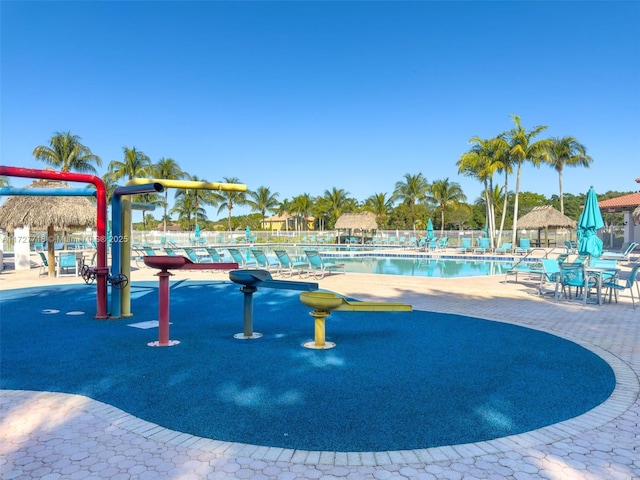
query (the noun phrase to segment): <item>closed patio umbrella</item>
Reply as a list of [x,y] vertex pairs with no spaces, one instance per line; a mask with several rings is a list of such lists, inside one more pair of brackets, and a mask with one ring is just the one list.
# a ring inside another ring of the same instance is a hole
[[604,227],[604,223],[600,209],[598,205],[598,198],[592,186],[588,191],[584,207],[577,224],[578,246],[578,253],[582,255],[590,255],[594,257],[600,257],[603,249],[603,243],[601,239],[597,237],[596,231]]
[[433,239],[434,237],[434,231],[433,224],[431,218],[428,219],[427,228],[427,238],[429,239]]

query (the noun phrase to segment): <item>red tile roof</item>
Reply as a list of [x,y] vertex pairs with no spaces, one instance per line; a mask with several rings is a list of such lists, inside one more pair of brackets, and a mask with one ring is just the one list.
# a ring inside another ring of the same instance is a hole
[[640,205],[640,192],[639,192],[619,197],[601,201],[598,202],[599,206],[602,210],[609,209],[620,209],[625,207],[634,208]]

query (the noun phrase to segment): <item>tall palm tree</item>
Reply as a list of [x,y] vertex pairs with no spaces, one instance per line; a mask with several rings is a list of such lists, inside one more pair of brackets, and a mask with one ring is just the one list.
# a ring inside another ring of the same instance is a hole
[[[151,166],[151,173],[154,178],[170,180],[178,180],[186,178],[188,174],[182,170],[176,161],[171,158],[163,158],[165,157],[159,159],[159,161]],[[168,196],[168,188],[165,188],[164,192],[163,215],[163,230],[166,234],[167,220]]]
[[[219,199],[217,195],[210,191],[202,189],[195,189],[191,188],[187,189],[176,189],[175,199],[184,199],[183,207],[191,205],[191,212],[193,213],[195,220],[194,229],[198,224],[198,217],[206,219],[204,205],[208,205],[216,207],[219,203]],[[197,176],[185,175],[190,180],[196,182],[206,182],[208,181]],[[190,216],[189,218],[189,229],[191,229]]]
[[[197,191],[191,188],[188,193],[183,189],[178,189],[176,192],[176,199],[174,204],[170,211],[173,214],[177,214],[179,219],[186,222],[186,226],[187,230],[191,230],[192,224],[192,218],[200,215],[200,217],[206,219],[206,213],[204,207],[196,205],[196,197],[191,193]],[[182,192],[180,196],[178,192]]]
[[410,206],[411,210],[413,230],[416,229],[415,205],[419,202],[424,200],[428,192],[429,186],[425,177],[420,173],[413,175],[408,173],[404,175],[404,181],[400,181],[396,182],[392,198],[394,202],[398,200],[406,203]]
[[565,166],[577,167],[578,166],[589,168],[594,159],[591,156],[587,155],[585,146],[581,144],[572,136],[567,136],[563,137],[554,137],[550,139],[552,144],[546,153],[545,162],[551,166],[558,172],[559,186],[560,212],[564,214],[563,186],[562,177],[563,170]]
[[483,193],[485,201],[486,211],[486,216],[488,227],[490,240],[492,249],[495,245],[494,241],[495,235],[495,206],[492,198],[493,184],[493,177],[500,166],[494,160],[492,155],[493,149],[490,140],[483,140],[477,137],[474,137],[469,141],[473,143],[472,148],[461,156],[457,163],[459,173],[466,176],[475,178],[482,182],[484,187]]
[[2,188],[9,187],[10,183],[10,182],[8,178],[3,176],[0,176],[0,188]]
[[[278,203],[277,212],[276,210],[277,215],[282,216],[288,216],[290,211],[291,211],[293,206],[291,201],[289,199],[285,199]],[[285,221],[285,231],[288,231],[288,218],[286,218]]]
[[97,170],[93,165],[101,166],[102,162],[101,158],[91,152],[91,150],[80,142],[81,138],[76,135],[72,135],[70,131],[65,132],[57,132],[50,138],[50,146],[39,146],[34,149],[33,155],[36,159],[44,162],[64,172],[74,171],[95,174],[97,174]]
[[[150,158],[145,154],[134,147],[133,148],[123,147],[124,156],[123,161],[113,160],[109,163],[107,175],[115,182],[121,179],[125,179],[130,180],[136,178],[142,178],[149,177],[152,167]],[[141,196],[135,195],[131,198],[136,201],[141,201]],[[143,222],[144,220],[144,211],[143,213]]]
[[353,207],[352,203],[348,197],[349,193],[343,189],[339,189],[333,186],[331,190],[325,190],[323,197],[325,200],[325,206],[328,219],[330,225],[333,226],[342,213],[349,213],[346,211]]
[[386,227],[389,215],[393,207],[393,201],[390,197],[388,198],[386,193],[376,193],[365,200],[363,209],[372,212],[376,217],[376,221],[380,229]]
[[441,221],[441,237],[444,237],[445,213],[446,208],[451,205],[456,205],[466,201],[466,197],[463,192],[461,186],[455,182],[450,182],[448,178],[443,179],[445,180],[437,180],[433,182],[430,188],[430,192],[426,196],[426,200],[436,205],[440,211]]
[[[310,194],[305,193],[292,198],[292,213],[296,213],[296,226],[298,217],[302,219],[302,222],[305,227],[304,230],[308,230],[308,217],[309,217],[314,205],[314,201]],[[300,228],[302,229],[302,225]]]
[[272,212],[276,210],[279,204],[277,198],[279,193],[272,193],[268,187],[261,186],[256,190],[247,192],[248,196],[245,203],[250,206],[252,210],[260,212],[262,217],[262,228],[264,228],[264,220],[265,220],[267,211]]
[[[234,205],[246,205],[246,192],[234,191],[223,191],[221,192],[212,192],[215,199],[220,205],[218,209],[218,214],[227,209],[228,213],[228,226],[230,232],[232,228],[231,224],[232,212]],[[241,183],[239,179],[234,177],[230,178],[224,176],[224,183],[232,183],[236,184]]]
[[536,126],[528,132],[521,124],[520,117],[514,114],[510,115],[516,126],[505,134],[509,144],[509,154],[511,159],[517,166],[516,181],[514,203],[514,213],[512,235],[512,244],[516,244],[518,214],[518,207],[521,171],[522,166],[527,160],[538,166],[551,146],[551,140],[544,140],[532,141],[536,136],[549,127],[545,126]]
[[112,160],[109,164],[108,169],[108,173],[114,181],[126,178],[130,180],[134,178],[143,178],[148,177],[152,172],[152,166],[150,158],[144,152],[137,150],[135,146],[133,148],[123,147],[124,157],[122,161]]

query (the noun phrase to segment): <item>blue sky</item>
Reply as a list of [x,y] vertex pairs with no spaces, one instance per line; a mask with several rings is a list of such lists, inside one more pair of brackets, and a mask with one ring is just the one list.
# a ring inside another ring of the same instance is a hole
[[[592,184],[598,193],[637,190],[640,164],[640,2],[408,1],[260,1],[139,2],[131,1],[1,1],[1,132],[0,161],[3,165],[44,168],[31,154],[36,145],[46,145],[54,132],[70,130],[103,159],[102,175],[110,161],[123,159],[123,147],[136,147],[156,162],[162,157],[172,157],[189,173],[212,182],[235,176],[251,190],[266,185],[283,200],[305,193],[317,196],[336,186],[362,202],[373,193],[390,193],[406,173],[422,173],[429,182],[445,178],[460,183],[471,202],[481,194],[481,183],[457,174],[456,163],[472,136],[492,137],[514,126],[509,114],[519,114],[524,127],[549,126],[539,138],[572,135],[585,145],[595,161],[590,169],[567,169],[564,174],[564,192],[581,194]],[[524,169],[521,189],[550,196],[559,192],[557,174],[548,166]],[[27,179],[11,179],[14,187],[30,183]],[[208,209],[209,220],[227,216]]]

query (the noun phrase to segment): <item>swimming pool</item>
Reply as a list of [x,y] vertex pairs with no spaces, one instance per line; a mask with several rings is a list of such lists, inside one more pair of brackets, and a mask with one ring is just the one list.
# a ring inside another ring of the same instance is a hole
[[346,271],[350,273],[360,273],[431,277],[454,278],[474,276],[497,275],[503,274],[512,267],[513,262],[490,260],[446,259],[424,258],[370,257],[332,257],[330,261],[344,263]]
[[[324,258],[333,263],[344,263],[346,272],[351,273],[378,274],[429,277],[452,278],[494,275],[504,275],[519,259],[515,260],[509,256],[503,259],[489,258],[483,259],[459,256],[432,256],[404,254],[391,254],[359,253],[331,250],[319,251]],[[297,261],[307,261],[302,247],[296,248],[286,248],[290,256]],[[271,249],[263,249],[276,262],[276,256]],[[253,259],[248,248],[246,250],[247,259]]]

